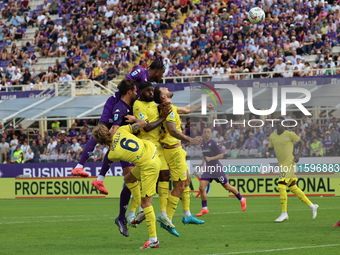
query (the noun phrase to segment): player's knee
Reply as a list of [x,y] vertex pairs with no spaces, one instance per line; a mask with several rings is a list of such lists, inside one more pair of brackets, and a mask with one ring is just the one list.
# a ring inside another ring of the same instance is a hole
[[158,180],[162,181],[160,182],[169,181],[170,177],[169,172],[169,170],[161,170],[160,173],[159,177],[161,178]]
[[230,191],[232,186],[228,183],[226,183],[223,185],[226,190]]
[[124,176],[124,182],[127,183],[132,183],[136,181],[135,179],[137,179],[131,174],[133,173],[128,173],[128,174]]
[[152,198],[153,197],[142,197],[141,200],[141,207],[144,208],[151,206]]
[[202,191],[204,191],[206,187],[205,186],[205,185],[200,184],[199,189],[199,190],[202,194]]
[[281,183],[278,183],[278,190],[286,190],[286,185]]

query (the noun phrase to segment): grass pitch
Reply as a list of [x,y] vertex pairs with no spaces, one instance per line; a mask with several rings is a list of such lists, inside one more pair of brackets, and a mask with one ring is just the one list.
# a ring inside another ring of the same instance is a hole
[[[280,214],[280,202],[278,197],[250,197],[247,201],[247,210],[243,213],[237,198],[208,198],[208,205],[210,213],[199,218],[207,222],[203,225],[185,225],[181,224],[182,210],[180,203],[174,218],[176,229],[180,234],[179,238],[174,237],[157,225],[157,234],[160,241],[160,249],[138,250],[148,239],[148,234],[145,221],[137,229],[129,228],[130,237],[126,238],[119,233],[114,221],[119,211],[119,199],[40,199],[18,200],[0,200],[0,254],[120,254],[230,254],[246,254],[253,253],[278,254],[340,254],[340,228],[331,227],[340,219],[340,197],[311,197],[312,202],[319,204],[318,217],[313,221],[309,208],[295,197],[288,197],[288,206],[289,220],[282,223],[273,223]],[[195,216],[201,209],[201,203],[199,198],[191,198],[191,211]],[[158,199],[154,199],[153,204],[157,215],[158,211]]]

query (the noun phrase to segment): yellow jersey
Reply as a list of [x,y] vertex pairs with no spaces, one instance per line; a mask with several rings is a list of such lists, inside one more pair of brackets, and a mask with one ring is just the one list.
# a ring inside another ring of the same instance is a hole
[[[156,121],[159,119],[159,115],[158,108],[156,103],[152,101],[153,102],[140,101],[139,99],[134,102],[133,109],[133,115],[137,118],[151,123]],[[160,127],[156,127],[156,128],[152,130],[149,132],[147,132],[143,129],[141,129],[139,134],[137,136],[141,139],[153,142],[155,145],[159,144],[160,132]]]
[[112,139],[112,142],[110,146],[110,150],[108,155],[108,159],[114,162],[118,162],[119,160],[133,163],[134,165],[139,167],[143,167],[147,166],[155,154],[156,149],[155,145],[147,141],[138,138],[132,134],[132,130],[131,125],[126,125],[118,128],[118,129]]
[[273,133],[270,135],[268,148],[274,148],[276,157],[277,157],[279,166],[288,166],[295,165],[293,152],[294,148],[294,143],[292,142],[299,142],[301,138],[294,132],[285,130],[281,135],[276,134],[278,133],[277,132]]
[[172,110],[170,114],[167,117],[165,121],[163,121],[161,128],[162,132],[160,141],[168,145],[173,145],[177,144],[182,141],[170,135],[166,125],[167,122],[172,122],[176,124],[176,129],[180,132],[182,133],[180,115],[179,117],[178,111],[178,107],[171,104]]

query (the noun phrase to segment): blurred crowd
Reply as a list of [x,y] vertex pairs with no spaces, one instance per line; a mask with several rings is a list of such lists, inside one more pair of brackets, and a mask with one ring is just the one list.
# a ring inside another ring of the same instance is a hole
[[[212,139],[217,142],[224,152],[226,157],[230,157],[234,158],[241,157],[265,157],[266,148],[268,147],[270,134],[276,131],[276,127],[268,123],[262,127],[252,128],[242,125],[217,125],[214,128],[212,124],[208,126],[213,130]],[[295,132],[305,142],[305,148],[301,156],[308,157],[335,156],[340,156],[340,120],[330,115],[327,119],[324,115],[320,114],[319,119],[314,122],[306,116],[298,121],[294,115],[289,117],[296,120],[299,125],[289,130]],[[184,133],[193,137],[200,135],[207,123],[201,118],[196,122],[192,123],[189,117],[182,127]],[[187,151],[188,156],[197,157],[202,157],[201,147],[192,145],[186,143],[182,143],[183,148]],[[261,122],[252,121],[252,126],[260,126]],[[239,116],[234,121],[243,122]],[[256,119],[254,115],[251,119]],[[269,115],[267,119],[272,119]],[[269,156],[274,158],[274,154]]]
[[[113,0],[103,1],[86,0],[46,0],[34,10],[30,10],[30,0],[18,1],[9,0],[1,4],[1,16],[7,22],[0,22],[1,59],[0,64],[1,81],[0,91],[6,86],[12,89],[18,84],[31,84],[27,89],[34,89],[34,84],[74,80],[93,79],[104,85],[121,73],[129,71],[137,66],[147,67],[151,60],[162,60],[166,67],[165,77],[208,75],[212,80],[221,79],[248,78],[247,76],[235,76],[236,73],[254,73],[254,78],[266,77],[258,73],[272,71],[278,77],[307,76],[340,74],[332,69],[340,66],[339,55],[333,52],[339,41],[340,29],[339,23],[340,19],[338,2],[316,1],[270,0],[259,1],[193,0],[159,1],[143,0],[121,1]],[[266,12],[266,18],[264,24],[254,25],[247,20],[247,13],[253,6],[259,6]],[[55,65],[37,70],[33,67],[42,59],[47,57],[62,57],[63,61],[56,60]],[[20,42],[25,36],[26,28],[37,27],[33,39],[25,43]],[[167,79],[167,82],[178,82],[178,79]],[[19,40],[19,46],[12,40]]]

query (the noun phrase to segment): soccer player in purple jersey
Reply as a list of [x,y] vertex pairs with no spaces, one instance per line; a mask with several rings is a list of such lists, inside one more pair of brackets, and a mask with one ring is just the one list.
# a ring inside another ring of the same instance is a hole
[[[113,108],[113,119],[112,126],[110,132],[115,133],[117,129],[121,126],[129,124],[124,117],[132,114],[132,108],[133,104],[136,99],[137,95],[137,88],[134,81],[129,80],[124,80],[120,83],[119,90],[121,98],[118,102]],[[105,163],[107,160],[107,164],[103,164],[109,166],[108,168],[102,167],[101,171],[96,180],[93,181],[92,184],[94,186],[103,194],[107,195],[108,193],[103,183],[104,178],[110,166],[112,162],[105,158],[104,161]],[[121,161],[121,166],[134,166],[129,162]],[[125,168],[127,167],[122,167]]]
[[239,192],[235,187],[230,185],[227,178],[222,165],[219,160],[223,158],[223,152],[216,142],[217,141],[211,140],[212,132],[211,128],[207,127],[203,129],[203,141],[201,145],[203,156],[202,162],[200,166],[203,167],[206,161],[206,166],[200,180],[200,184],[199,188],[201,195],[202,204],[202,208],[201,212],[196,215],[201,216],[205,214],[209,213],[207,205],[207,197],[206,186],[214,180],[219,183],[227,190],[232,192],[239,200],[241,204],[242,211],[246,211],[246,198],[243,198]]
[[[139,96],[139,84],[144,81],[156,82],[160,81],[163,75],[165,68],[161,61],[154,61],[149,67],[148,69],[144,69],[139,67],[132,72],[126,75],[126,77],[122,80],[131,80],[137,82],[137,99]],[[85,163],[90,156],[96,146],[97,142],[91,137],[89,141],[86,145],[83,152],[80,160],[76,167],[72,170],[71,174],[74,176],[88,177],[88,173],[82,170]],[[100,119],[99,123],[104,122],[110,130],[112,125],[114,117],[113,107],[114,107],[120,99],[120,95],[119,91],[118,91],[106,101],[101,118]]]

